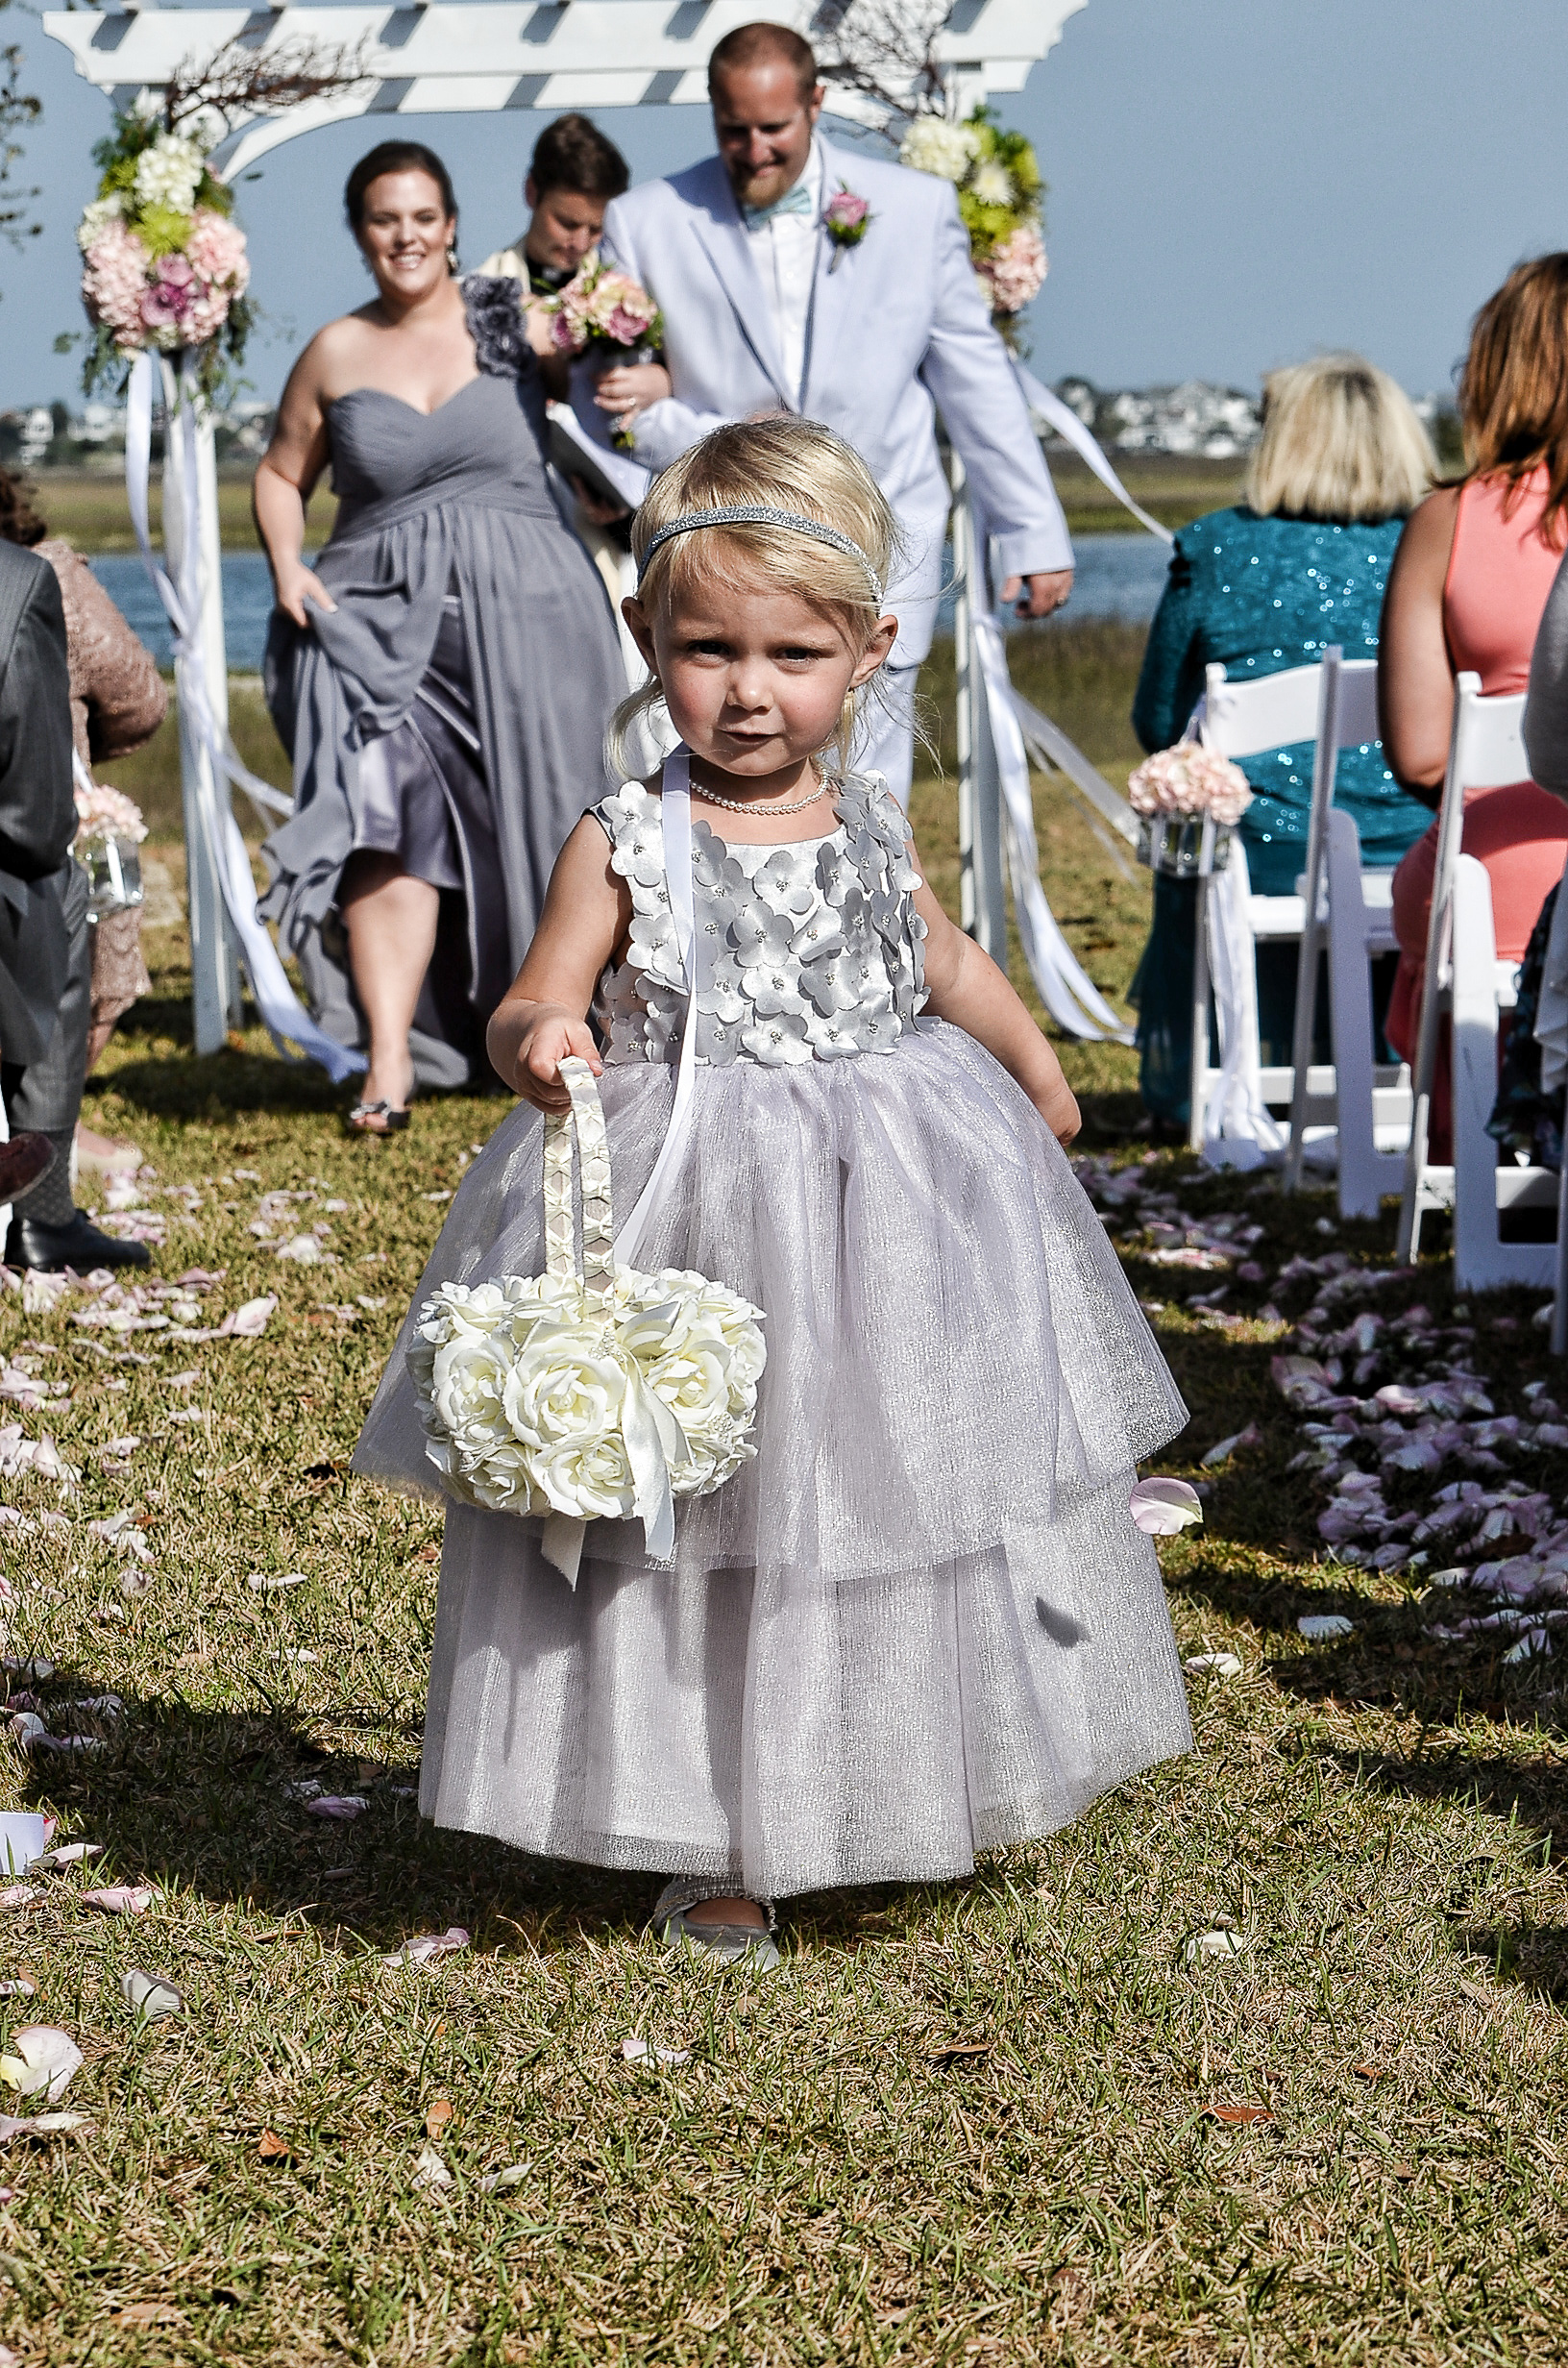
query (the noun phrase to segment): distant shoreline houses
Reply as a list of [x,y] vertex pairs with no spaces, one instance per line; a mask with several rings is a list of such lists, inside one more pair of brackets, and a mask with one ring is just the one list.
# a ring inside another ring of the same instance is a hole
[[[1261,432],[1261,399],[1236,387],[1196,380],[1138,389],[1103,389],[1080,375],[1059,380],[1054,390],[1106,449],[1120,456],[1168,456],[1218,460],[1241,458],[1255,447]],[[125,409],[106,402],[87,402],[78,412],[59,402],[0,411],[0,465],[30,470],[58,466],[112,467],[121,460],[125,439]],[[266,448],[276,407],[255,398],[238,398],[215,416],[218,459],[251,462]],[[1452,407],[1430,394],[1415,399],[1415,407],[1436,438],[1441,458],[1450,458]]]

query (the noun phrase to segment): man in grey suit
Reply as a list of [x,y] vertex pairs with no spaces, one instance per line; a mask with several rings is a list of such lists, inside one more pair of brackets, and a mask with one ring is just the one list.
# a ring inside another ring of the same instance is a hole
[[[658,470],[723,421],[789,409],[830,426],[860,451],[891,503],[908,543],[905,570],[888,596],[901,628],[869,739],[856,757],[906,798],[912,770],[914,681],[934,631],[949,496],[934,427],[938,408],[989,527],[990,559],[1004,599],[1018,599],[1029,616],[1046,616],[1071,590],[1072,553],[1064,518],[1006,352],[978,292],[954,189],[947,183],[823,140],[817,128],[824,94],[811,48],[788,27],[760,22],[734,30],[715,46],[708,72],[720,155],[679,174],[637,187],[609,206],[601,253],[656,297],[665,318],[665,362],[600,370],[591,358],[573,374],[576,416],[603,443],[618,418],[629,425],[637,459]],[[869,201],[866,235],[857,245],[836,244],[823,214],[841,190]]]
[[59,583],[49,563],[27,549],[0,540],[0,1089],[13,1136],[0,1156],[0,1198],[26,1198],[25,1211],[13,1219],[5,1254],[9,1264],[42,1270],[148,1264],[143,1245],[119,1242],[92,1225],[72,1200],[68,1164],[85,1074],[90,987],[86,877],[69,854],[77,825],[72,780],[72,737],[65,628]]

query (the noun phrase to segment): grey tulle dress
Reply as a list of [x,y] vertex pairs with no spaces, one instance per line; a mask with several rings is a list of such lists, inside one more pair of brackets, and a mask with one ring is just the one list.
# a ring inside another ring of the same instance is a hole
[[296,810],[264,845],[271,881],[259,907],[299,962],[313,1013],[330,1035],[355,1048],[367,1043],[335,901],[344,864],[357,850],[386,851],[443,892],[437,944],[409,1039],[417,1083],[451,1088],[488,1076],[483,1027],[527,950],[555,855],[581,812],[583,783],[601,774],[604,727],[626,686],[608,598],[586,552],[557,508],[541,457],[545,389],[523,333],[516,283],[472,277],[462,284],[480,375],[429,416],[382,390],[362,388],[336,399],[327,415],[339,516],[315,570],[338,605],[303,631],[276,611],[267,650],[267,702],[294,762]]
[[[638,1521],[591,1523],[576,1591],[541,1555],[539,1520],[449,1504],[421,1780],[421,1809],[439,1824],[494,1835],[532,1852],[741,1886],[761,1897],[887,1879],[959,1877],[984,1850],[1052,1832],[1123,1779],[1190,1745],[1185,1691],[1154,1548],[1128,1513],[1136,1467],[1188,1419],[1151,1332],[1065,1154],[1021,1089],[969,1035],[919,1015],[922,950],[902,812],[875,780],[848,780],[831,838],[774,849],[728,845],[693,826],[697,930],[714,956],[699,1004],[694,1120],[676,1179],[637,1255],[639,1269],[695,1268],[766,1311],[755,1458],[714,1494],[678,1503],[674,1565],[651,1565]],[[636,915],[625,961],[604,974],[596,1006],[617,1213],[629,1214],[666,1134],[687,1006],[664,872],[659,797],[632,783],[597,807]],[[542,1117],[521,1106],[495,1135],[460,1188],[356,1447],[356,1471],[437,1493],[404,1356],[419,1308],[436,1286],[542,1270]]]

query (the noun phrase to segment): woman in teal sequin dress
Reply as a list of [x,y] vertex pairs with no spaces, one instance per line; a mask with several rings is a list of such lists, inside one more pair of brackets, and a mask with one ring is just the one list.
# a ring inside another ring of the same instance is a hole
[[[1386,574],[1409,511],[1425,491],[1434,468],[1430,443],[1407,396],[1384,374],[1354,356],[1330,356],[1270,374],[1264,382],[1264,433],[1247,475],[1244,505],[1202,517],[1178,534],[1165,591],[1151,629],[1133,710],[1134,729],[1150,752],[1178,741],[1204,688],[1207,664],[1223,663],[1231,679],[1245,680],[1318,661],[1333,643],[1350,659],[1375,658]],[[1195,904],[1193,884],[1155,876],[1152,930],[1130,993],[1139,1010],[1140,1091],[1146,1107],[1159,1119],[1185,1125],[1188,1115]],[[1309,742],[1244,760],[1255,800],[1240,826],[1254,893],[1289,896],[1305,865],[1313,752]],[[1399,788],[1374,743],[1340,755],[1335,800],[1356,819],[1365,865],[1392,868],[1430,825],[1430,811]],[[1293,944],[1259,949],[1260,1024],[1265,1063],[1289,1061],[1296,961]]]

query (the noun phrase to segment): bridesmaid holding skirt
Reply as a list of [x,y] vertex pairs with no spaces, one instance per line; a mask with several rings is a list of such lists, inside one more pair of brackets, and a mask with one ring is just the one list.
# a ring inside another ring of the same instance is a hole
[[[350,1126],[379,1135],[404,1127],[414,1086],[455,1088],[488,1079],[484,1028],[529,944],[554,857],[581,811],[583,783],[601,777],[603,729],[625,684],[614,622],[592,562],[556,506],[541,454],[545,392],[512,282],[453,276],[455,204],[440,159],[411,142],[375,149],[349,178],[348,218],[379,287],[375,301],[319,333],[294,369],[257,481],[256,511],[279,595],[267,657],[267,700],[295,765],[296,810],[265,844],[271,882],[261,907],[299,964],[316,1018],[340,1042],[368,1049],[371,1068]],[[340,504],[335,528],[313,572],[304,564],[305,501],[329,462]]]

